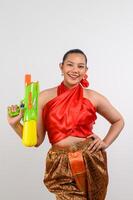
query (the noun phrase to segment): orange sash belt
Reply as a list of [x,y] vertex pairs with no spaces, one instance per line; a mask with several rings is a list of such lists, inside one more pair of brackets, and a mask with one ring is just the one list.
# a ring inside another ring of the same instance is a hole
[[87,187],[86,176],[86,169],[85,164],[83,158],[82,151],[77,151],[75,152],[70,152],[68,153],[68,157],[72,173],[75,179],[77,186],[81,191],[86,192],[87,190],[86,185]]

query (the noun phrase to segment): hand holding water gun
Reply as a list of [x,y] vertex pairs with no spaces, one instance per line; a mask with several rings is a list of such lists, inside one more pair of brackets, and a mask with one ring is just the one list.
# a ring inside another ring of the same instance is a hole
[[22,141],[22,142],[25,146],[30,147],[35,146],[37,143],[37,125],[38,107],[38,103],[39,87],[39,83],[37,82],[31,82],[31,76],[30,74],[26,74],[25,77],[25,94],[24,98],[21,103],[20,106],[14,106],[13,110],[9,108],[8,111],[8,115],[15,118],[17,115],[18,119],[16,120],[19,120],[21,119],[21,115],[19,119],[19,116],[22,108],[23,111],[23,119],[22,117],[23,122]]

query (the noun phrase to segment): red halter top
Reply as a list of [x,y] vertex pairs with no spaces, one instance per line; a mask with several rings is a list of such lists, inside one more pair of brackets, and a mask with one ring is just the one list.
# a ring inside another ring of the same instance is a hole
[[94,124],[97,117],[96,114],[96,110],[95,108],[89,100],[83,97],[83,88],[79,83],[78,85],[73,87],[74,88],[68,88],[62,83],[58,86],[57,91],[57,97],[54,98],[47,103],[44,107],[42,115],[43,119],[44,126],[48,134],[48,137],[51,144],[53,144],[69,136],[73,136],[78,137],[85,138],[91,134],[92,134],[93,123]]

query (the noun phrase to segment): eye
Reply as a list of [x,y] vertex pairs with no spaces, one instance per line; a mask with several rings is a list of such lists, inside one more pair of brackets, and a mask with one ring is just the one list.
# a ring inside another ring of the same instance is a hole
[[82,65],[77,66],[81,69],[86,68],[84,67],[86,66]]
[[73,66],[73,65],[69,63],[70,64],[66,64],[69,66]]

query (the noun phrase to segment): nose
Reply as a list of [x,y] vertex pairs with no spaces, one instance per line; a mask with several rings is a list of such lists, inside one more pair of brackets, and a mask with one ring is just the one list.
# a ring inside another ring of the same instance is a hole
[[78,73],[79,70],[77,66],[76,65],[74,66],[73,67],[72,71],[76,73]]

